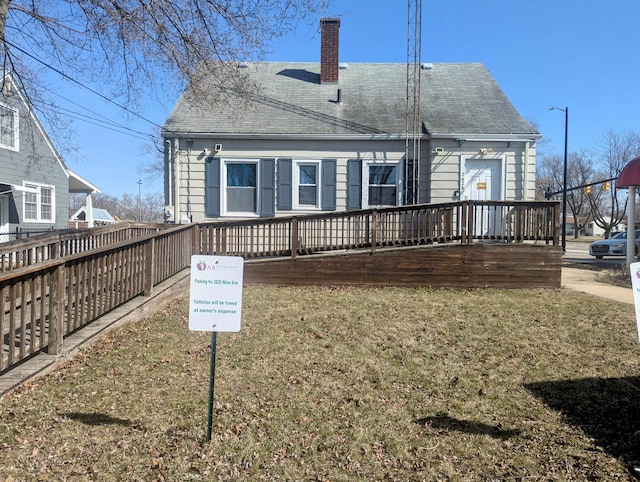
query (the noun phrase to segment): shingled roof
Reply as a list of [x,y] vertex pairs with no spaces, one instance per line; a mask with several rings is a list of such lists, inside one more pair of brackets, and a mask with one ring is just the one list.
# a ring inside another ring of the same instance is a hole
[[[338,83],[320,83],[320,63],[262,62],[240,65],[258,86],[257,92],[251,94],[248,102],[232,92],[222,101],[216,103],[190,102],[183,93],[163,128],[163,136],[170,137],[176,135],[261,136],[298,135],[302,136],[404,135],[406,111],[406,64],[354,63],[340,66]],[[537,130],[522,118],[484,65],[480,63],[434,63],[421,70],[421,118],[425,132],[432,135],[515,135],[535,138],[539,137]]]

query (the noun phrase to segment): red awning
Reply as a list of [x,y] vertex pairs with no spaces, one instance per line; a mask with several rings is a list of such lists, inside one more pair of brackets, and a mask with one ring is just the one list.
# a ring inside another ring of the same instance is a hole
[[627,188],[630,186],[640,186],[640,157],[637,157],[628,163],[622,170],[619,174],[616,183],[616,188]]

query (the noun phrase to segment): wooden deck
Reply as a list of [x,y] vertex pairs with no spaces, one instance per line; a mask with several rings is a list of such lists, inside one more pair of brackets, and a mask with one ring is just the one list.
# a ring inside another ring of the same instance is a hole
[[452,244],[377,249],[375,253],[346,251],[337,253],[315,255],[293,259],[251,260],[245,263],[244,278],[245,284],[306,285],[324,286],[341,285],[381,287],[380,286],[482,288],[486,287],[515,289],[534,288],[561,288],[562,251],[560,246],[521,244],[490,243],[466,245]]

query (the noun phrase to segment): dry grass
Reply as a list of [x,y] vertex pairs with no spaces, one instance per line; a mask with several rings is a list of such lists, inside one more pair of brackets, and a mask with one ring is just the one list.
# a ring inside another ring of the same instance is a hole
[[625,263],[619,267],[615,268],[605,269],[601,271],[597,274],[596,279],[601,282],[613,285],[627,288],[631,288],[631,278],[629,268]]
[[171,480],[267,480],[350,481],[373,480],[632,480],[627,467],[640,457],[640,389],[638,347],[633,307],[563,290],[526,290],[334,289],[253,287],[245,289],[242,332],[219,334],[213,440],[205,444],[210,334],[188,332],[186,297],[149,318],[114,332],[88,349],[62,369],[11,394],[0,403],[0,480]]

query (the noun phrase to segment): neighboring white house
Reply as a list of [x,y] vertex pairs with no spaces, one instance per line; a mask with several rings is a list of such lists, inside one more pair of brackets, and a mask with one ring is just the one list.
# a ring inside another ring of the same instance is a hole
[[407,148],[407,64],[338,63],[338,19],[322,19],[321,63],[266,62],[237,65],[259,88],[247,98],[227,89],[219,103],[200,102],[189,86],[169,116],[161,132],[165,142],[165,214],[171,222],[205,221],[220,218],[266,217],[417,203],[447,202],[462,199],[505,200],[533,200],[535,196],[535,165],[537,130],[520,115],[482,63],[445,63],[423,64],[420,69],[421,101],[420,106],[421,144],[419,162],[414,163]]
[[[108,210],[101,208],[92,208],[93,216],[93,226],[103,226],[117,223],[119,221],[110,214]],[[85,204],[79,208],[70,218],[70,227],[89,227],[88,224],[87,208]]]
[[87,202],[90,207],[90,195],[100,190],[67,168],[24,95],[19,85],[9,73],[0,78],[0,242],[14,240],[18,232],[36,232],[54,229],[67,229],[69,217],[69,193],[83,193],[87,195]]

